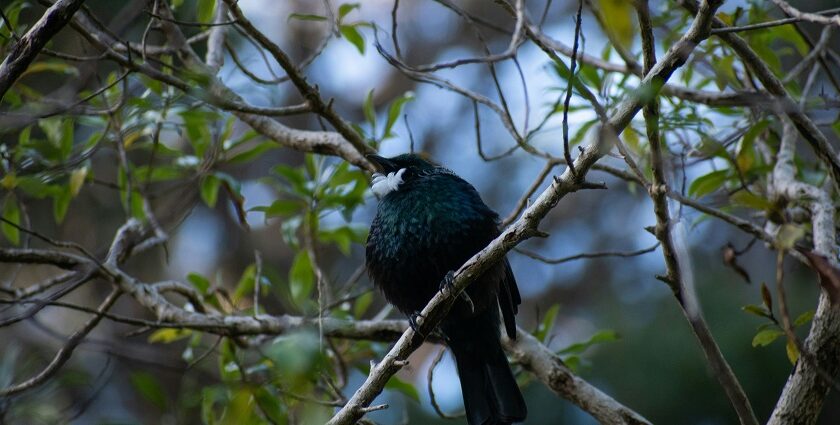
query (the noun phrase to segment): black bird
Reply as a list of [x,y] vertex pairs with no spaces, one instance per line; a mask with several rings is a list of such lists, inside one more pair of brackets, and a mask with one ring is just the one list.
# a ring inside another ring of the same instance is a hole
[[[372,223],[366,247],[366,262],[369,275],[390,303],[413,318],[441,288],[441,282],[449,282],[455,270],[500,234],[497,214],[484,204],[474,187],[448,169],[433,164],[414,154],[404,154],[391,158],[371,155],[367,157],[381,169],[373,178],[372,189],[380,198],[377,214]],[[517,285],[507,258],[491,268],[466,289],[471,305],[463,297],[458,300],[439,327],[455,358],[461,384],[467,419],[470,425],[499,425],[523,421],[527,414],[525,402],[509,366],[500,342],[500,311],[507,335],[514,339],[516,334],[515,315],[521,300]]]

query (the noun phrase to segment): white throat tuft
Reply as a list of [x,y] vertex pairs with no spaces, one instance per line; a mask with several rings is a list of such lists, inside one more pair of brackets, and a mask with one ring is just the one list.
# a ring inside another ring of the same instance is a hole
[[371,187],[374,194],[381,198],[393,191],[398,190],[399,186],[403,183],[402,176],[407,169],[403,168],[395,172],[391,172],[386,175],[381,173],[374,173]]

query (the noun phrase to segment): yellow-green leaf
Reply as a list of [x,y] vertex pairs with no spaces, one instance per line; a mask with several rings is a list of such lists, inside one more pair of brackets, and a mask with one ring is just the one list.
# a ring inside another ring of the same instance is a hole
[[757,333],[754,337],[752,341],[752,347],[764,346],[768,345],[774,341],[780,336],[784,334],[781,330],[770,328],[768,329],[764,329]]
[[795,243],[805,235],[805,230],[799,226],[791,224],[783,224],[776,235],[776,243],[779,248],[786,249],[790,249],[794,247]]
[[361,34],[358,30],[356,26],[350,25],[341,25],[339,28],[341,35],[357,48],[357,49],[363,56],[365,52],[365,43],[364,39]]
[[[6,197],[3,207],[2,217],[9,222],[14,223],[14,225],[20,225],[20,210],[16,198],[11,194]],[[20,244],[20,236],[18,228],[4,221],[0,226],[4,235],[8,241],[15,245]]]
[[159,329],[152,333],[148,338],[148,342],[153,343],[161,342],[162,343],[169,343],[191,336],[192,331],[187,329],[167,328],[162,328],[164,329]]
[[741,206],[753,209],[765,211],[771,209],[772,205],[768,200],[745,190],[740,190],[730,196],[730,200],[735,204]]
[[631,47],[636,29],[634,24],[636,15],[632,2],[625,0],[599,0],[600,11],[599,11],[605,26],[604,30],[610,34],[625,47]]
[[200,191],[201,197],[208,206],[212,208],[214,207],[216,203],[221,180],[214,175],[207,175],[202,181],[200,187]]
[[800,355],[798,349],[795,344],[793,340],[788,340],[786,347],[786,353],[789,360],[794,366]]
[[71,196],[73,197],[77,196],[81,189],[88,173],[88,167],[82,167],[75,170],[71,173],[69,184]]
[[373,300],[373,292],[369,291],[361,295],[356,301],[353,309],[354,317],[358,319],[365,313],[371,304]]
[[693,197],[699,198],[716,190],[722,186],[726,180],[730,170],[719,170],[717,171],[713,171],[694,180],[691,184],[688,191],[689,195]]
[[4,175],[0,182],[0,186],[7,190],[13,190],[17,185],[18,181],[15,173],[11,172]]
[[794,322],[794,326],[801,326],[809,322],[814,316],[814,311],[812,310],[808,310],[797,317]]

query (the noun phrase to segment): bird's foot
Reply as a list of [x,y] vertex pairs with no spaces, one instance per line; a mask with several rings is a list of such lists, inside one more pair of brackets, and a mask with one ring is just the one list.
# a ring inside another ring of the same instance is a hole
[[409,315],[408,321],[411,328],[413,330],[417,333],[420,333],[419,329],[418,318],[422,318],[425,317],[420,314],[421,313],[415,311]]
[[[454,285],[454,271],[449,271],[444,277],[441,282],[439,288],[440,292],[448,291],[452,289]],[[471,299],[466,292],[461,292],[459,297],[465,304],[469,310],[470,314],[474,313],[474,304]]]
[[440,283],[439,287],[439,291],[443,292],[445,290],[451,290],[454,284],[454,271],[449,270]]

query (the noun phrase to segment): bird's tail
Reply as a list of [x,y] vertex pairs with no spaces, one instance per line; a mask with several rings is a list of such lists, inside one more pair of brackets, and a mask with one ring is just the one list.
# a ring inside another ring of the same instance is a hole
[[455,358],[462,389],[467,419],[470,425],[501,425],[524,421],[527,414],[527,409],[522,395],[514,377],[500,343],[498,313],[488,308],[488,311],[470,319],[459,319],[453,324],[444,324],[443,329]]

